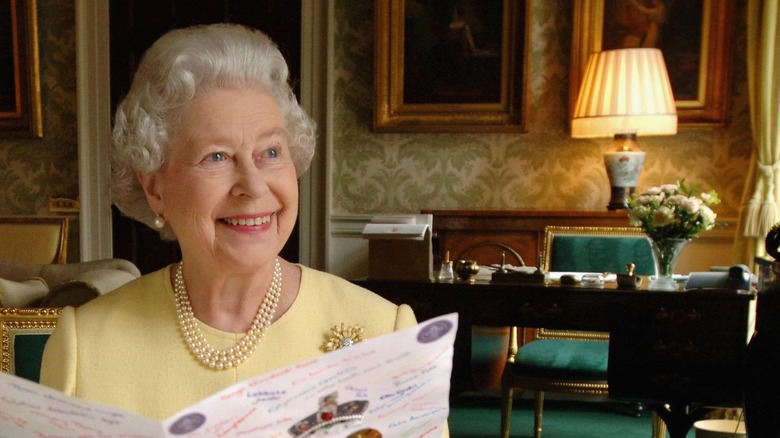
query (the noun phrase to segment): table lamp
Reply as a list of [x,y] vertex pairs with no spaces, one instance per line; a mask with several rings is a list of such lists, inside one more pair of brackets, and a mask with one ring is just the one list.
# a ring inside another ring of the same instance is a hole
[[634,191],[645,160],[645,153],[638,148],[636,140],[638,135],[672,135],[677,133],[677,117],[675,104],[667,71],[661,50],[652,48],[610,50],[594,53],[589,58],[574,110],[571,127],[572,138],[614,137],[613,148],[604,154],[604,160],[611,187],[611,198],[608,206],[609,210],[625,209],[630,196]]

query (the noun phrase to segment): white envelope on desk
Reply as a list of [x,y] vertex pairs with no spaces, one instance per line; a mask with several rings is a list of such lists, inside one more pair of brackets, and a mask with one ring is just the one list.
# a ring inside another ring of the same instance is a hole
[[429,228],[428,224],[399,224],[377,223],[369,223],[365,225],[362,235],[366,239],[400,239],[423,240]]

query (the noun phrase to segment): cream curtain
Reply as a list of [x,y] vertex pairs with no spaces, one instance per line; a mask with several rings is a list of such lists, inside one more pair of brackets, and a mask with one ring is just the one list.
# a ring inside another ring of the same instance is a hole
[[764,238],[771,227],[780,220],[780,127],[780,11],[779,0],[749,0],[747,12],[747,61],[748,87],[752,134],[754,148],[745,191],[743,207],[740,217],[740,221],[742,233],[737,238],[736,246],[738,262],[751,265],[754,257],[765,254],[763,243]]

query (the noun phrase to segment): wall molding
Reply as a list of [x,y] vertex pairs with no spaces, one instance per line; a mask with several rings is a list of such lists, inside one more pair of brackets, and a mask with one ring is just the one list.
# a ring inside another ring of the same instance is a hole
[[327,272],[348,279],[366,277],[368,272],[368,241],[363,238],[362,233],[364,226],[372,220],[372,215],[329,215],[329,239],[331,251],[328,255],[328,263],[326,267]]
[[330,75],[321,73],[333,71],[328,67],[330,62],[329,49],[331,45],[332,36],[321,39],[320,35],[330,35],[330,19],[322,20],[323,16],[330,17],[330,2],[302,2],[301,20],[301,72],[300,85],[301,105],[310,116],[317,122],[319,139],[326,139],[319,142],[309,170],[300,179],[299,223],[300,243],[300,263],[310,267],[323,270],[327,265],[328,231],[327,216],[330,201],[330,158],[328,142],[329,116],[328,79]]
[[366,224],[370,222],[373,216],[369,215],[331,215],[330,223],[331,231],[330,235],[333,237],[351,237],[362,238],[362,232]]
[[87,261],[113,257],[111,205],[109,186],[110,174],[109,150],[111,117],[110,112],[109,8],[109,1],[76,0],[75,6],[77,83],[77,104],[79,183],[80,201],[79,224],[80,259]]

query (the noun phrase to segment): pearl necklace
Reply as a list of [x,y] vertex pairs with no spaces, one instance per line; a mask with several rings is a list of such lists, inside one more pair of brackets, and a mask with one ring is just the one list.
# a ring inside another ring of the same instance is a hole
[[272,282],[250,328],[235,346],[227,349],[218,351],[208,344],[195,318],[188,295],[182,272],[183,261],[179,263],[175,274],[175,294],[177,311],[180,329],[188,347],[196,358],[203,364],[213,369],[219,370],[232,368],[245,361],[254,352],[261,342],[267,329],[270,325],[278,305],[282,287],[282,275],[280,261],[276,259]]

